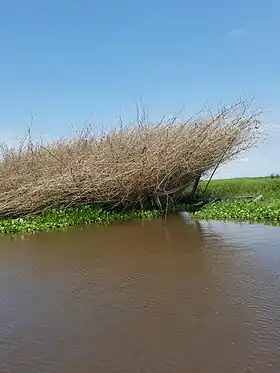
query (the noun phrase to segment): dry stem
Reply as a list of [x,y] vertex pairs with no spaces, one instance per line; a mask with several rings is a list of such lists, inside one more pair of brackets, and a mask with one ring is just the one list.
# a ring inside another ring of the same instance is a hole
[[198,174],[203,174],[214,168],[218,162],[227,162],[258,143],[261,133],[258,118],[261,112],[254,109],[253,104],[250,100],[240,101],[235,105],[223,107],[218,113],[205,116],[201,115],[179,124],[175,117],[163,119],[154,124],[149,123],[141,117],[135,125],[123,126],[106,134],[98,134],[91,128],[77,135],[74,139],[60,140],[48,145],[33,141],[29,133],[18,148],[14,149],[2,146],[2,159],[0,163],[0,216],[19,216],[32,213],[37,213],[50,206],[65,206],[89,203],[98,203],[108,206],[119,204],[126,206],[147,206],[153,201],[164,201],[178,197],[184,188],[189,185]]

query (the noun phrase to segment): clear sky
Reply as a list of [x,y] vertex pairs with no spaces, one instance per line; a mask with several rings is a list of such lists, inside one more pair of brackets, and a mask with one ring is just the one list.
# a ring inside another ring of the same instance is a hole
[[[267,109],[266,120],[278,124],[280,117],[280,0],[140,0],[0,0],[0,135],[2,140],[8,140],[25,131],[32,115],[36,131],[50,137],[68,134],[72,125],[82,127],[85,123],[102,121],[106,124],[115,123],[120,113],[128,120],[135,116],[135,104],[141,97],[154,118],[185,106],[188,113],[193,114],[207,102],[214,105],[233,102],[241,96],[253,96]],[[243,160],[234,163],[219,172],[219,176],[265,175],[274,172],[280,172],[280,130],[270,132],[271,137],[265,146],[244,156]]]

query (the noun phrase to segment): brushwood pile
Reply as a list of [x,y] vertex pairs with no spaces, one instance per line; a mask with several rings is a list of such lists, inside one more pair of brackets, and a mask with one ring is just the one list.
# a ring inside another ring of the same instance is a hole
[[135,124],[123,125],[107,133],[94,131],[93,127],[79,133],[70,139],[60,139],[49,144],[33,140],[30,134],[24,138],[20,145],[12,148],[2,143],[0,170],[0,217],[20,216],[39,213],[49,207],[63,207],[93,203],[111,208],[118,206],[129,208],[146,208],[158,204],[162,205],[176,200],[198,175],[206,173],[220,163],[228,162],[253,146],[258,142],[260,132],[259,111],[253,110],[250,103],[242,101],[234,105],[222,108],[215,113],[206,112],[188,120],[180,121],[175,117],[163,118],[157,123],[151,123],[146,119],[137,120]]

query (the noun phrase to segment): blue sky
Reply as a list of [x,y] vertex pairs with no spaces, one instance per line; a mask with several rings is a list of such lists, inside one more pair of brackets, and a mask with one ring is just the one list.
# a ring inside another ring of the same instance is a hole
[[[280,0],[199,0],[195,1],[179,0],[71,0],[0,0],[0,135],[2,140],[10,141],[13,137],[24,133],[32,115],[36,132],[52,138],[70,133],[72,124],[81,128],[85,123],[102,121],[109,126],[116,121],[120,113],[127,121],[135,117],[135,102],[141,98],[154,118],[185,106],[186,113],[193,114],[207,102],[214,105],[233,102],[241,96],[254,96],[267,110],[266,121],[278,124],[280,117],[279,101],[280,97]],[[270,131],[270,138],[264,146],[245,155],[242,160],[231,164],[217,173],[220,177],[252,175],[264,175],[274,172],[280,172],[280,130]]]

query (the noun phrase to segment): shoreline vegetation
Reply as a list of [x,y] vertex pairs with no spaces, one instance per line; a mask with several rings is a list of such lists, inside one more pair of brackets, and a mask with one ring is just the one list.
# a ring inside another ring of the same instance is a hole
[[203,193],[207,181],[202,181],[199,186],[198,194],[204,197],[217,202],[207,204],[201,209],[193,212],[191,215],[194,219],[207,220],[234,221],[252,223],[261,223],[273,225],[280,225],[280,175],[272,175],[267,177],[245,178],[239,178],[220,180],[212,180],[207,189],[206,193]]
[[[77,226],[89,223],[108,223],[119,220],[152,218],[179,209],[186,193],[200,177],[204,177],[220,165],[234,159],[247,150],[257,145],[262,139],[264,127],[259,119],[262,111],[255,108],[253,100],[240,100],[237,104],[221,107],[216,113],[206,108],[192,118],[185,120],[180,119],[175,115],[162,118],[159,122],[150,123],[146,110],[137,111],[137,120],[127,125],[122,124],[108,133],[96,130],[91,126],[67,139],[60,139],[49,144],[41,140],[35,142],[30,129],[17,147],[8,147],[5,143],[0,146],[0,233],[29,233],[53,229],[64,229],[69,226]],[[187,203],[193,204],[191,197]]]
[[[59,208],[50,208],[39,214],[9,219],[0,219],[0,234],[27,234],[53,230],[62,231],[72,227],[84,226],[90,224],[104,225],[116,222],[132,220],[149,220],[162,217],[168,213],[184,211],[189,211],[192,219],[207,220],[234,221],[248,223],[262,223],[272,225],[280,225],[280,175],[274,175],[276,176],[252,178],[239,178],[219,180],[212,180],[208,187],[206,192],[204,192],[207,181],[201,181],[198,188],[196,199],[191,201],[189,191],[184,198],[181,199],[181,203],[169,206],[167,210],[160,209],[144,210],[145,209],[121,211],[121,209],[110,211],[96,205],[84,205],[58,209]],[[262,198],[254,201],[257,196],[262,196]]]
[[148,220],[153,219],[162,215],[162,212],[158,210],[144,210],[124,212],[107,211],[95,205],[86,205],[60,209],[48,209],[41,214],[12,219],[4,219],[0,220],[0,234],[30,234],[45,231],[45,232],[53,230],[59,231],[63,231],[71,227],[78,227],[85,226],[89,224],[100,224],[105,225],[110,223],[131,220]]

